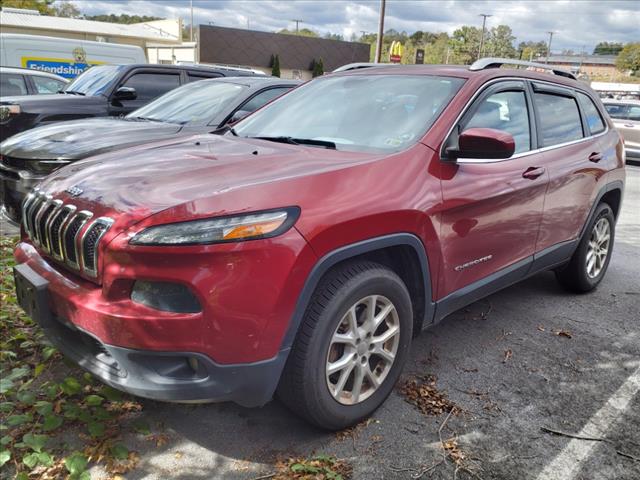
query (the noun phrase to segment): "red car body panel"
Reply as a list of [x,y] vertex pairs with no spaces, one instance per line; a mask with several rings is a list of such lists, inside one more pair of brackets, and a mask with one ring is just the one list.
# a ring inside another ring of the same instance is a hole
[[[544,74],[496,69],[472,73],[462,68],[437,68],[431,74],[456,76],[468,79],[422,140],[404,151],[389,155],[338,151],[248,139],[202,135],[180,142],[160,142],[100,156],[65,167],[43,183],[42,190],[99,216],[109,216],[116,221],[99,244],[98,279],[82,276],[47,258],[24,235],[15,257],[49,281],[53,312],[109,345],[155,351],[185,351],[202,353],[220,364],[252,363],[274,358],[281,348],[309,276],[321,259],[347,245],[390,234],[407,233],[417,236],[425,249],[431,281],[431,302],[435,302],[547,248],[578,237],[599,191],[610,182],[624,180],[621,140],[609,120],[607,133],[558,149],[548,149],[501,162],[478,164],[460,164],[439,159],[442,145],[458,116],[484,84],[498,78],[551,79]],[[129,239],[148,226],[291,206],[299,206],[301,214],[293,229],[275,238],[224,244],[167,247],[131,245]],[[131,301],[130,296],[134,280],[162,281],[188,285],[202,304],[202,313],[180,314],[160,311]],[[74,199],[65,190],[82,184],[83,196]],[[539,177],[526,179],[522,174],[533,168],[543,168]],[[456,268],[488,255],[492,257],[469,268]],[[552,81],[572,88],[574,82],[553,76]],[[603,156],[597,164],[588,159],[595,151]],[[400,67],[392,69],[396,75],[416,70]]]

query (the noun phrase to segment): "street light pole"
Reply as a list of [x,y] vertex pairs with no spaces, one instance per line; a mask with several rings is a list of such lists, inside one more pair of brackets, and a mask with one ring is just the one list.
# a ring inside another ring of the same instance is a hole
[[382,47],[384,24],[385,8],[386,4],[386,0],[381,0],[380,4],[380,8],[378,30],[375,56],[374,63],[380,63],[382,52]]
[[193,42],[193,0],[190,0],[190,42]]
[[549,61],[549,57],[551,53],[551,49],[552,39],[555,32],[551,31],[547,32],[549,34],[549,38],[548,45],[547,54],[545,63],[547,63],[547,65]]
[[483,49],[485,33],[486,29],[486,20],[487,18],[492,16],[493,15],[485,14],[478,15],[483,17],[482,30],[478,54],[478,59],[482,58]]

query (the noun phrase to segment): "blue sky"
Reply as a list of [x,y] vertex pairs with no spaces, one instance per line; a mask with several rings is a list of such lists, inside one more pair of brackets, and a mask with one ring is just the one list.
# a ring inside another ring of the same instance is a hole
[[[640,1],[610,0],[532,0],[493,1],[451,0],[387,0],[385,27],[412,32],[416,30],[452,32],[462,24],[481,26],[481,13],[494,15],[487,20],[488,27],[504,23],[511,26],[518,41],[531,40],[547,40],[549,31],[554,31],[553,50],[567,49],[591,51],[598,41],[617,41],[621,42],[640,41]],[[329,32],[344,34],[348,39],[354,31],[358,36],[361,31],[374,32],[377,28],[379,1],[375,0],[194,0],[194,23],[260,30],[275,31],[285,28],[296,28],[291,19],[303,19],[302,26],[324,33]],[[181,17],[188,24],[190,15],[189,0],[72,0],[85,14],[122,13],[159,16],[169,18]]]

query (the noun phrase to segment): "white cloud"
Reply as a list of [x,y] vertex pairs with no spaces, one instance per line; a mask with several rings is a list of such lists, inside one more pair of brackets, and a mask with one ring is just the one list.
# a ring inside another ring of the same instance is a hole
[[[417,30],[451,33],[462,25],[481,25],[480,13],[492,14],[487,23],[488,28],[502,23],[511,26],[518,41],[535,40],[546,40],[548,31],[554,31],[554,49],[592,50],[598,41],[640,41],[640,2],[633,0],[608,1],[596,0],[569,1],[557,0],[472,1],[458,0],[387,0],[385,30],[391,28],[401,31],[413,32]],[[377,31],[379,0],[288,0],[194,0],[194,23],[241,28],[270,31],[296,27],[292,19],[304,19],[302,26],[321,32],[341,33],[348,39],[352,32],[359,35],[361,31],[373,32]],[[121,13],[156,16],[170,18],[181,17],[188,24],[190,16],[189,0],[71,0],[86,14]]]

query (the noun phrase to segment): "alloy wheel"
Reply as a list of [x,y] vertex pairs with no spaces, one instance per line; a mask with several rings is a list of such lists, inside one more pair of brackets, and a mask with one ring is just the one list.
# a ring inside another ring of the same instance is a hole
[[350,307],[340,321],[331,339],[327,355],[325,371],[328,389],[335,400],[344,405],[353,405],[362,402],[371,396],[385,380],[394,363],[400,340],[400,322],[396,308],[388,298],[380,295],[370,295],[360,300]]
[[603,217],[597,221],[592,230],[588,246],[586,257],[586,269],[587,275],[591,278],[596,278],[602,271],[605,265],[609,252],[611,233],[611,228],[609,220]]

